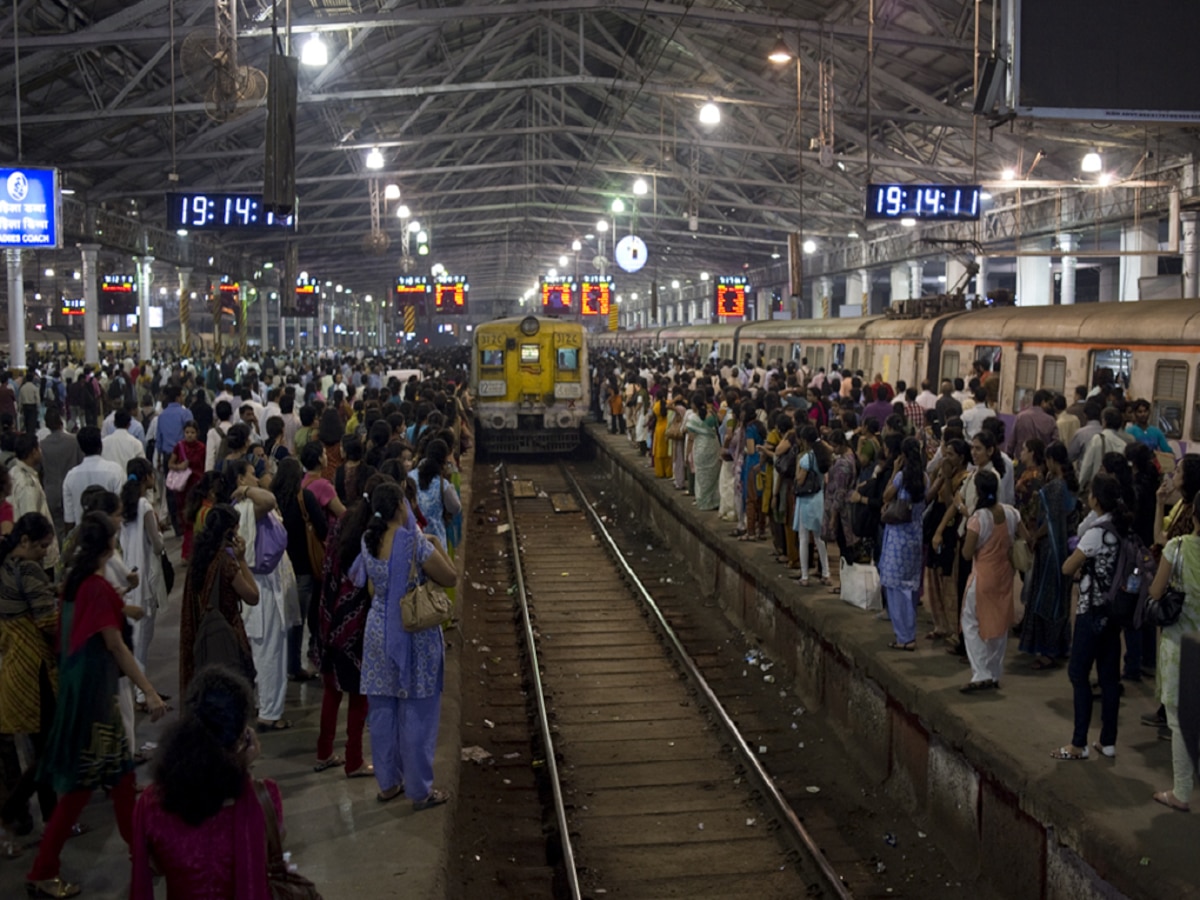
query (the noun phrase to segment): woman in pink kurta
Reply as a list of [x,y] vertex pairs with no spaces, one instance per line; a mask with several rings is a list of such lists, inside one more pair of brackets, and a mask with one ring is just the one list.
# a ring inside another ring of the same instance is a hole
[[[154,782],[138,799],[133,822],[131,900],[154,900],[153,874],[162,874],[166,883],[168,900],[271,900],[267,871],[265,818],[249,768],[261,752],[253,724],[254,708],[249,683],[227,670],[207,667],[192,680],[183,717],[171,729],[161,744]],[[277,784],[266,779],[263,784],[274,805],[276,819],[282,828],[281,800]]]

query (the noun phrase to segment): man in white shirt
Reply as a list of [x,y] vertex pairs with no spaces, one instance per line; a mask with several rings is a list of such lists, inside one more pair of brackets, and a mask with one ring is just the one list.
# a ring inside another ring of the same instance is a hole
[[213,471],[217,461],[217,457],[220,447],[229,428],[234,424],[232,404],[226,400],[216,402],[214,409],[216,420],[208,432],[206,441],[205,471]]
[[964,410],[961,416],[965,435],[968,441],[973,439],[979,432],[984,420],[995,416],[996,412],[986,406],[987,393],[983,386],[975,389],[974,398],[976,404],[972,407]]
[[915,402],[927,411],[935,409],[938,397],[931,390],[931,383],[926,379],[921,386],[922,389],[915,399]]
[[[136,406],[131,410],[127,404],[126,408],[130,415],[129,433],[131,434],[145,445],[147,439],[144,427],[138,419],[134,417]],[[101,427],[102,438],[107,437],[113,433],[116,429],[115,419],[117,410],[113,410],[103,421]]]
[[[40,513],[48,520],[53,521],[46,496],[37,471],[42,459],[38,441],[32,434],[24,433],[16,436],[14,444],[15,459],[10,469],[12,488],[10,496],[14,520],[18,520],[27,513]],[[43,560],[43,568],[52,569],[59,560],[58,536],[54,536]]]
[[1125,447],[1134,441],[1134,437],[1123,430],[1123,418],[1121,412],[1113,407],[1105,407],[1101,413],[1102,430],[1089,439],[1080,461],[1078,474],[1081,489],[1087,489],[1100,468],[1105,453],[1114,452],[1124,454]]
[[114,412],[114,432],[102,438],[102,457],[120,466],[122,473],[126,472],[128,460],[135,458],[145,458],[145,450],[141,441],[130,432],[130,425],[132,420],[129,411],[125,409],[119,409]]
[[82,518],[81,498],[85,489],[93,485],[98,485],[115,493],[119,492],[126,479],[126,471],[115,463],[102,458],[103,445],[99,428],[95,426],[84,426],[76,435],[84,460],[69,471],[63,481],[63,517],[67,530],[73,528]]

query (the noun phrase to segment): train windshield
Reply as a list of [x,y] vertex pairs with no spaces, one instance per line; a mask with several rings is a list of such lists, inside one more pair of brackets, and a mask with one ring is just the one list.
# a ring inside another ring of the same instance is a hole
[[578,348],[562,347],[557,350],[557,368],[560,370],[574,371],[578,369]]
[[504,350],[495,349],[493,350],[482,350],[480,353],[480,364],[484,367],[503,367],[504,363]]
[[520,360],[522,364],[537,364],[540,360],[540,346],[537,344],[521,344],[520,349]]

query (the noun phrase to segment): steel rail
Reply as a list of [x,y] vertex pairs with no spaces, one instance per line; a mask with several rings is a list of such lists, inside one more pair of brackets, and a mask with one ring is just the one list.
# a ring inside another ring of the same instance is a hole
[[852,894],[807,831],[797,815],[777,788],[705,679],[653,598],[628,562],[577,481],[561,461],[559,466],[615,561],[627,577],[643,604],[653,616],[678,662],[684,669],[690,681],[702,695],[711,712],[735,746],[750,775],[767,797],[777,813],[789,826],[791,835],[814,860],[827,883],[839,900],[854,900]]
[[522,564],[507,467],[503,465],[501,470],[512,557],[524,632],[531,668],[532,680],[537,707],[547,771],[551,782],[556,820],[558,824],[564,865],[572,900],[583,900],[571,842],[560,778],[558,772],[546,701],[541,678],[534,632],[523,575]]

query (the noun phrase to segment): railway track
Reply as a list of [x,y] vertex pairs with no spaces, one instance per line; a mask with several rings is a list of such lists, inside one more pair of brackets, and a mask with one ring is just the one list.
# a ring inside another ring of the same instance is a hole
[[849,897],[849,892],[816,847],[690,660],[600,519],[577,491],[564,467],[521,465],[506,468],[503,484],[511,561],[521,561],[512,574],[525,643],[527,705],[538,714],[544,797],[554,816],[545,822],[560,870],[554,895],[574,897],[693,898]]

